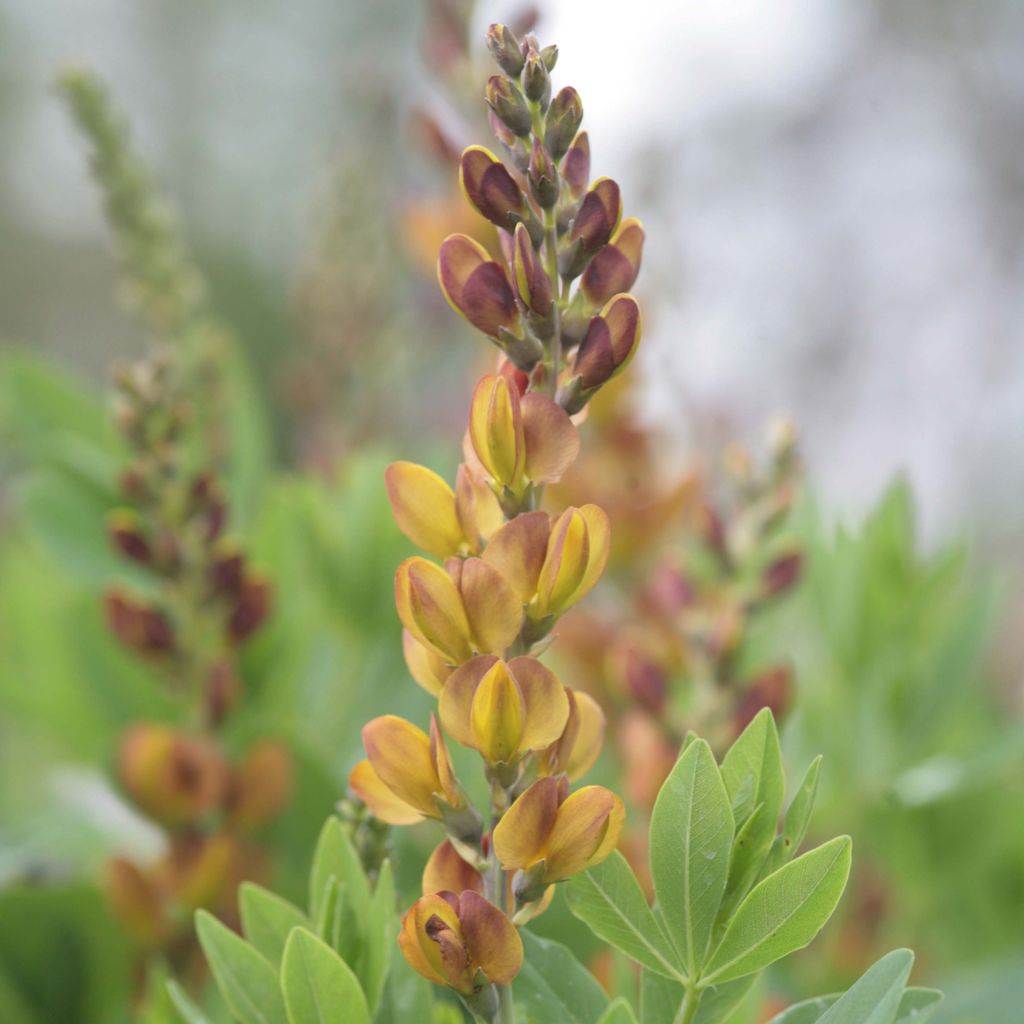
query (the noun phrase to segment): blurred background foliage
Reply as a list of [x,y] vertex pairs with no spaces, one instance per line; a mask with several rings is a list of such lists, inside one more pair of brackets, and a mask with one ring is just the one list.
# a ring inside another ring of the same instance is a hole
[[[798,415],[807,470],[784,534],[803,565],[793,592],[744,626],[737,678],[780,663],[790,679],[782,737],[791,776],[822,752],[822,791],[812,833],[854,835],[855,874],[839,915],[815,946],[750,1000],[738,1024],[798,996],[837,988],[894,945],[918,950],[915,982],[945,988],[944,1024],[1024,1021],[1024,729],[1022,725],[1021,393],[1020,274],[1022,180],[1006,150],[1024,103],[1019,5],[779,1],[752,51],[760,7],[731,0],[714,16],[637,2],[628,13],[563,0],[541,13],[565,55],[558,73],[583,93],[599,173],[613,173],[641,206],[651,244],[643,277],[650,340],[640,358],[645,383],[589,423],[580,486],[598,483],[625,542],[607,584],[566,632],[574,656],[595,622],[632,622],[657,569],[685,565],[702,532],[697,511],[723,488],[722,442],[745,439],[782,403]],[[157,857],[163,834],[128,803],[113,780],[119,736],[138,720],[186,725],[184,710],[106,630],[99,596],[112,583],[146,583],[109,545],[106,529],[126,451],[111,421],[107,368],[145,350],[145,332],[117,306],[117,269],[82,152],[50,85],[62,59],[84,56],[108,79],[209,283],[209,306],[238,338],[222,350],[229,445],[225,474],[235,532],[274,588],[273,614],[241,655],[245,694],[222,739],[236,753],[264,734],[286,744],[296,772],[291,804],[261,833],[280,892],[300,893],[319,826],[343,793],[364,720],[385,710],[421,717],[429,701],[407,678],[392,601],[392,570],[410,549],[391,521],[381,474],[391,457],[416,458],[447,471],[472,379],[488,364],[436,293],[432,253],[450,230],[484,231],[458,205],[449,151],[484,135],[475,40],[486,22],[530,13],[448,0],[341,3],[313,0],[297,6],[0,0],[0,661],[0,1020],[16,1024],[175,1020],[155,961],[139,976],[132,938],[108,908],[99,879],[110,856]],[[563,669],[606,701],[615,727],[634,699],[614,684],[618,665],[602,651],[598,662],[563,655]],[[585,959],[598,951],[558,901],[536,930],[567,942]],[[400,883],[411,894],[432,837],[421,829],[401,838]],[[711,66],[711,78],[658,123],[650,109]],[[692,678],[683,658],[664,677],[685,721]],[[619,788],[630,751],[611,743],[596,775]],[[801,183],[818,166],[831,186],[811,195]],[[599,959],[593,966],[606,981],[622,969]]]

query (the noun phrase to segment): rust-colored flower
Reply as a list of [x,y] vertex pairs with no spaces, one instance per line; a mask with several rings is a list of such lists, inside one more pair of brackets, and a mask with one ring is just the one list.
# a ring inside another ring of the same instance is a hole
[[480,244],[463,234],[454,234],[445,239],[441,246],[438,258],[437,271],[440,287],[450,305],[476,328],[491,337],[499,338],[502,329],[515,333],[519,323],[519,315],[513,292],[505,271]]
[[565,688],[570,711],[564,728],[558,739],[541,754],[538,767],[541,775],[554,775],[565,773],[571,782],[583,777],[595,764],[603,746],[606,723],[605,714],[595,699],[589,694],[583,691]]
[[385,470],[385,484],[395,521],[404,534],[417,546],[442,559],[469,551],[470,545],[457,512],[455,493],[445,480],[428,468],[409,462],[394,462]]
[[463,858],[451,841],[446,839],[436,847],[425,865],[422,877],[422,891],[425,896],[446,891],[460,893],[468,889],[484,895],[484,882],[480,872]]
[[635,353],[640,339],[642,327],[639,305],[631,295],[621,294],[611,298],[598,315],[592,318],[575,358],[573,372],[580,378],[583,389],[587,390],[599,387],[623,370]]
[[460,160],[460,183],[467,200],[484,217],[500,228],[511,231],[527,212],[525,199],[518,185],[502,162],[489,150],[482,146],[470,146],[464,151]]
[[603,177],[597,180],[584,197],[574,221],[570,237],[573,242],[578,241],[586,252],[595,252],[610,241],[618,226],[621,218],[622,206],[619,185],[611,178]]
[[583,274],[580,284],[582,291],[595,307],[606,303],[617,294],[627,292],[635,282],[640,269],[644,239],[643,227],[638,219],[630,217],[622,222],[608,243],[595,254]]
[[540,259],[525,227],[521,224],[516,227],[513,242],[513,257],[512,261],[516,290],[521,301],[538,316],[546,317],[550,315],[553,295],[550,279],[541,264]]

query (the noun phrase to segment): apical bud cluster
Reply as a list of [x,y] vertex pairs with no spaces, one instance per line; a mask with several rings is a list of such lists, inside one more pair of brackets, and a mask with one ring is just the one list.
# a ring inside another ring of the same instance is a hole
[[[489,29],[488,45],[502,73],[487,82],[486,101],[510,165],[482,147],[470,146],[459,163],[462,188],[471,205],[500,230],[501,261],[468,235],[450,235],[441,246],[437,275],[448,302],[504,352],[495,373],[480,379],[469,404],[462,456],[453,485],[426,467],[399,461],[386,470],[386,488],[397,524],[428,556],[409,557],[395,572],[395,598],[409,674],[438,700],[427,731],[395,715],[380,715],[362,729],[366,757],[350,772],[350,789],[380,820],[400,826],[432,818],[446,833],[423,873],[423,896],[405,916],[399,943],[409,963],[428,979],[455,990],[476,1017],[495,1024],[513,1024],[510,984],[523,960],[517,927],[545,909],[557,883],[607,858],[618,842],[625,818],[622,800],[601,786],[570,789],[597,761],[603,742],[605,715],[591,695],[566,687],[540,659],[558,619],[591,591],[606,568],[610,541],[609,517],[593,503],[551,512],[543,508],[544,488],[559,482],[579,454],[580,435],[572,416],[631,359],[640,335],[639,307],[628,290],[638,271],[643,232],[636,223],[621,226],[619,188],[607,178],[589,187],[589,145],[579,130],[583,107],[572,88],[553,94],[550,78],[558,53],[497,24]],[[449,742],[477,751],[490,793],[489,807],[476,808],[454,770]],[[578,336],[562,331],[572,316],[585,319]]]

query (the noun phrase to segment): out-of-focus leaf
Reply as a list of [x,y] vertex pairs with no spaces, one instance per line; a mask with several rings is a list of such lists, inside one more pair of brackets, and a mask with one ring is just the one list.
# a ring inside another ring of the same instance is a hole
[[913,954],[908,950],[897,950],[888,954],[876,963],[819,1018],[818,1024],[894,1024],[913,962]]
[[613,1001],[597,1021],[596,1024],[638,1024],[637,1018],[631,1006],[624,998],[620,997]]
[[710,959],[703,977],[707,982],[720,984],[760,970],[784,956],[807,945],[827,922],[839,901],[849,874],[851,859],[851,840],[847,837],[838,837],[795,860],[758,884],[740,905]]
[[183,1024],[210,1024],[209,1020],[199,1007],[198,1007],[175,980],[168,980],[166,984],[168,995],[177,1012]]
[[363,992],[355,975],[346,963],[328,945],[304,928],[296,928],[288,939],[281,967],[281,978],[289,1024],[370,1024],[370,1015]]
[[291,932],[296,927],[309,927],[310,923],[306,915],[292,904],[266,889],[252,882],[245,882],[240,886],[239,899],[242,925],[245,938],[275,967],[280,965],[286,943]]
[[733,817],[727,792],[710,748],[704,740],[696,740],[681,756],[660,790],[652,815],[650,833],[651,868],[659,908],[689,976],[693,977],[705,960],[717,912],[725,889],[733,837]]

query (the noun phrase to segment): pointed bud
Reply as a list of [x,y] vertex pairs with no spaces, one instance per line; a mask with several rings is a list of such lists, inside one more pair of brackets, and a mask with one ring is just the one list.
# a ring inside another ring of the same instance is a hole
[[493,23],[488,28],[486,40],[489,51],[500,68],[508,75],[514,78],[518,77],[523,70],[524,62],[523,46],[513,32],[505,25],[498,23]]
[[497,1010],[497,1002],[490,984],[510,984],[522,966],[523,948],[518,932],[506,915],[471,888],[460,893],[445,891],[422,897],[412,906],[403,919],[398,941],[403,955],[412,968],[433,983],[454,989],[472,1002],[478,1017],[489,1020]]
[[548,70],[540,54],[536,52],[531,52],[526,59],[523,75],[523,90],[528,101],[541,104],[541,110],[545,108],[550,98],[551,86]]
[[500,228],[510,231],[526,213],[524,196],[504,164],[492,153],[483,146],[470,146],[463,152],[460,162],[460,184],[469,202],[480,214]]
[[527,307],[540,317],[549,317],[553,296],[551,282],[541,263],[540,259],[524,226],[520,224],[516,229],[513,241],[513,260],[514,280],[519,298]]
[[145,536],[141,522],[137,514],[132,509],[119,509],[112,511],[108,518],[108,532],[112,545],[128,559],[144,564],[151,564],[153,557],[153,550]]
[[139,654],[153,656],[168,653],[174,649],[175,641],[172,625],[164,613],[118,591],[111,591],[104,597],[104,607],[108,626],[113,634],[123,645]]
[[541,50],[540,57],[549,73],[553,71],[556,65],[559,53],[557,45],[550,45]]
[[438,262],[438,278],[442,291],[450,305],[479,330],[497,339],[502,328],[514,332],[519,328],[519,315],[513,292],[504,270],[479,243],[464,235],[457,234],[448,237],[441,246]]
[[552,158],[557,161],[564,155],[578,132],[583,116],[582,102],[576,90],[570,86],[565,86],[555,97],[548,109],[545,120],[544,143]]
[[517,86],[507,78],[500,76],[492,76],[488,81],[485,91],[486,102],[499,120],[516,136],[525,137],[530,134],[532,126],[532,118],[525,99]]
[[582,197],[588,186],[590,178],[590,153],[589,138],[587,132],[583,131],[578,134],[565,156],[562,166],[562,173],[572,198],[577,200]]
[[533,143],[527,175],[532,195],[542,209],[551,209],[557,204],[560,193],[559,175],[554,163],[541,143],[535,139]]
[[598,179],[587,193],[574,220],[570,237],[572,241],[579,241],[586,252],[592,253],[609,242],[620,222],[622,209],[619,185],[612,179],[605,177]]
[[643,227],[637,218],[627,218],[620,226],[609,243],[599,250],[587,266],[580,283],[581,289],[594,306],[603,305],[617,294],[627,292],[634,284],[640,268],[644,238]]
[[575,358],[574,373],[581,378],[582,387],[587,390],[599,387],[624,369],[635,353],[641,336],[642,324],[639,306],[630,294],[617,295],[605,305],[600,314],[592,318]]

